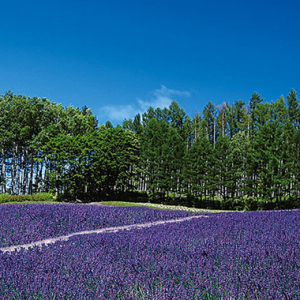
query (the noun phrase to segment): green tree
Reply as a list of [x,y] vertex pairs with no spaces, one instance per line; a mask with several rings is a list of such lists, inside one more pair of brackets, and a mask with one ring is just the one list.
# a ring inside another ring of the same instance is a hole
[[203,123],[205,127],[207,139],[211,142],[212,145],[215,145],[216,139],[216,109],[214,104],[210,101],[209,102],[205,107],[203,111],[204,118],[203,119]]
[[230,154],[229,155],[231,164],[228,171],[228,175],[229,179],[228,184],[228,193],[230,194],[230,198],[234,199],[242,197],[244,194],[244,189],[246,176],[247,164],[247,155],[249,151],[250,144],[250,140],[247,136],[245,131],[240,131],[234,135],[230,141],[229,150]]
[[251,118],[250,127],[250,134],[251,138],[254,138],[254,136],[259,127],[259,117],[258,108],[263,99],[261,99],[260,94],[259,96],[256,92],[254,93],[253,93],[249,104],[250,112],[250,120]]
[[159,193],[161,192],[159,186],[162,175],[163,165],[163,154],[162,152],[163,146],[166,142],[167,134],[169,126],[165,119],[159,120],[152,117],[146,125],[143,133],[140,137],[141,143],[141,169],[144,169],[144,173],[143,180],[144,181],[146,190],[150,190],[154,198],[157,198]]
[[225,135],[219,137],[216,143],[215,150],[215,161],[216,159],[215,168],[215,172],[216,190],[218,194],[219,195],[220,195],[222,199],[227,200],[229,195],[228,193],[228,189],[230,186],[230,175],[232,164],[231,166],[230,145],[230,141],[229,136]]
[[293,125],[298,131],[299,125],[299,103],[297,99],[297,95],[294,89],[293,88],[287,97],[288,101],[288,115],[290,120]]
[[133,188],[137,179],[138,172],[138,161],[140,145],[138,140],[132,131],[126,131],[120,127],[110,128],[106,130],[100,130],[97,140],[97,145],[92,156],[92,167],[91,169],[97,182],[99,187],[99,191],[110,194],[119,193]]
[[210,159],[212,155],[213,150],[212,146],[206,136],[205,134],[202,138],[198,137],[189,150],[185,157],[184,162],[184,166],[183,171],[184,179],[185,193],[190,196],[194,196],[201,199],[204,198],[206,200],[210,190],[208,186],[209,184],[209,178],[211,170]]

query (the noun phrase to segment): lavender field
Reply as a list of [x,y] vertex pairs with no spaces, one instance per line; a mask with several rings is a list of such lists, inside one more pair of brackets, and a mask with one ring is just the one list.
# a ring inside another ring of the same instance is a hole
[[76,232],[86,230],[91,230],[126,225],[143,223],[161,220],[167,220],[185,217],[191,215],[190,213],[178,211],[163,211],[137,207],[127,208],[92,205],[64,204],[13,204],[0,206],[0,248],[18,244],[24,244],[48,238],[57,237]]
[[[28,250],[0,253],[0,299],[7,299],[230,299],[298,299],[300,292],[300,210],[284,211],[229,213],[212,214],[207,217],[181,222],[112,233],[94,234],[71,237],[68,242],[60,242],[40,248],[36,247]],[[97,214],[102,218],[102,226],[117,226],[121,224],[164,219],[176,218],[187,215],[187,213],[155,211],[139,208],[112,208],[120,217],[103,213],[109,208],[92,206],[92,210],[88,207],[80,207],[89,220],[86,225],[92,227]],[[52,224],[59,224],[59,216],[64,216],[60,209],[72,215],[72,210],[77,208],[71,206],[57,205],[58,212],[53,211],[52,217],[44,216],[47,221],[43,231],[43,219],[40,213],[39,222],[23,217],[24,211],[19,215],[28,231],[32,230],[32,240],[38,240],[46,236],[52,223],[51,218],[56,219]],[[7,220],[11,227],[10,232],[6,224],[6,239],[15,243],[21,243],[22,237],[17,232],[22,226],[16,221],[16,230],[10,216],[2,217],[3,209],[1,205],[1,226]],[[76,214],[69,221],[62,221],[66,228],[55,234],[63,234],[70,231],[86,229],[84,222],[71,226],[71,222],[76,222]],[[34,215],[35,210],[39,211],[41,207],[28,205],[27,209]],[[12,231],[21,239],[12,241],[9,236]],[[85,220],[78,210],[78,220]],[[54,208],[49,205],[43,212]],[[96,208],[98,213],[91,212]]]

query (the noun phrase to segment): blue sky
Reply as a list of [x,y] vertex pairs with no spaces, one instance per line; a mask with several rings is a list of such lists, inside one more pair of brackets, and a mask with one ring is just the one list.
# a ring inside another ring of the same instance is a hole
[[175,99],[191,118],[203,109],[210,100],[217,105],[225,101],[231,104],[240,99],[247,103],[253,92],[257,92],[266,101],[276,101],[282,94],[286,97],[292,88],[300,93],[300,38],[300,1],[296,0],[277,1],[255,0],[212,0],[208,1],[176,0],[171,1],[161,0],[30,0],[24,1],[18,0],[0,1],[0,95],[9,89],[15,94],[43,97],[66,106],[71,104],[75,107],[89,106],[102,124],[109,120],[115,125],[139,112],[144,112],[150,106],[166,107]]

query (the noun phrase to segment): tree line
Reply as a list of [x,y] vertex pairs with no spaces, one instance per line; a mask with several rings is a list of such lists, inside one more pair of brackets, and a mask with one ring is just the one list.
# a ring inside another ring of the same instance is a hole
[[133,197],[154,201],[201,206],[219,206],[229,208],[240,207],[245,208],[298,207],[300,186],[300,135],[299,130],[300,108],[296,92],[292,89],[286,99],[282,96],[275,102],[267,103],[255,92],[247,103],[240,100],[231,105],[224,103],[217,106],[211,102],[206,105],[202,113],[198,113],[191,119],[174,100],[168,108],[149,108],[143,115],[138,114],[132,119],[124,120],[123,124],[115,127],[109,122],[99,125],[96,118],[86,106],[82,108],[64,107],[46,99],[32,98],[7,92],[0,99],[0,193],[19,194],[33,194],[41,192],[52,192],[60,199],[82,199],[87,201],[111,198]]

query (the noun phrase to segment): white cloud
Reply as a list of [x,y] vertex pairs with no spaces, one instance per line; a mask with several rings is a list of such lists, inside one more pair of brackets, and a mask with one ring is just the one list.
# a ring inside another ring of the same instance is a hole
[[156,90],[150,94],[149,100],[145,100],[138,98],[136,99],[136,103],[132,105],[126,105],[106,106],[102,107],[101,112],[104,113],[108,120],[113,121],[121,122],[125,119],[129,119],[134,117],[138,113],[142,114],[149,109],[150,105],[153,109],[160,108],[162,109],[170,106],[171,102],[176,100],[173,96],[182,97],[189,97],[191,92],[185,91],[181,91],[170,89],[161,84],[161,88]]
[[101,109],[108,118],[108,120],[113,121],[123,121],[124,119],[128,119],[135,115],[136,109],[136,108],[131,105],[118,105],[116,106],[105,106]]
[[141,99],[137,99],[140,107],[143,111],[146,111],[150,106],[154,108],[155,109],[158,107],[162,109],[170,106],[171,102],[175,100],[173,96],[181,96],[188,97],[190,96],[190,92],[186,91],[181,91],[170,89],[169,89],[163,85],[162,84],[160,89],[156,89],[152,94],[151,98],[147,101],[148,100],[145,101]]
[[171,98],[162,96],[158,96],[158,97],[149,101],[145,101],[141,99],[138,98],[137,100],[140,107],[142,111],[146,111],[150,106],[154,108],[154,109],[158,108],[158,107],[162,109],[169,106],[173,100]]
[[190,96],[190,92],[186,91],[181,91],[170,89],[169,89],[163,85],[162,84],[160,89],[156,89],[153,94],[159,96],[171,97],[175,95],[180,96],[184,96],[188,97]]

